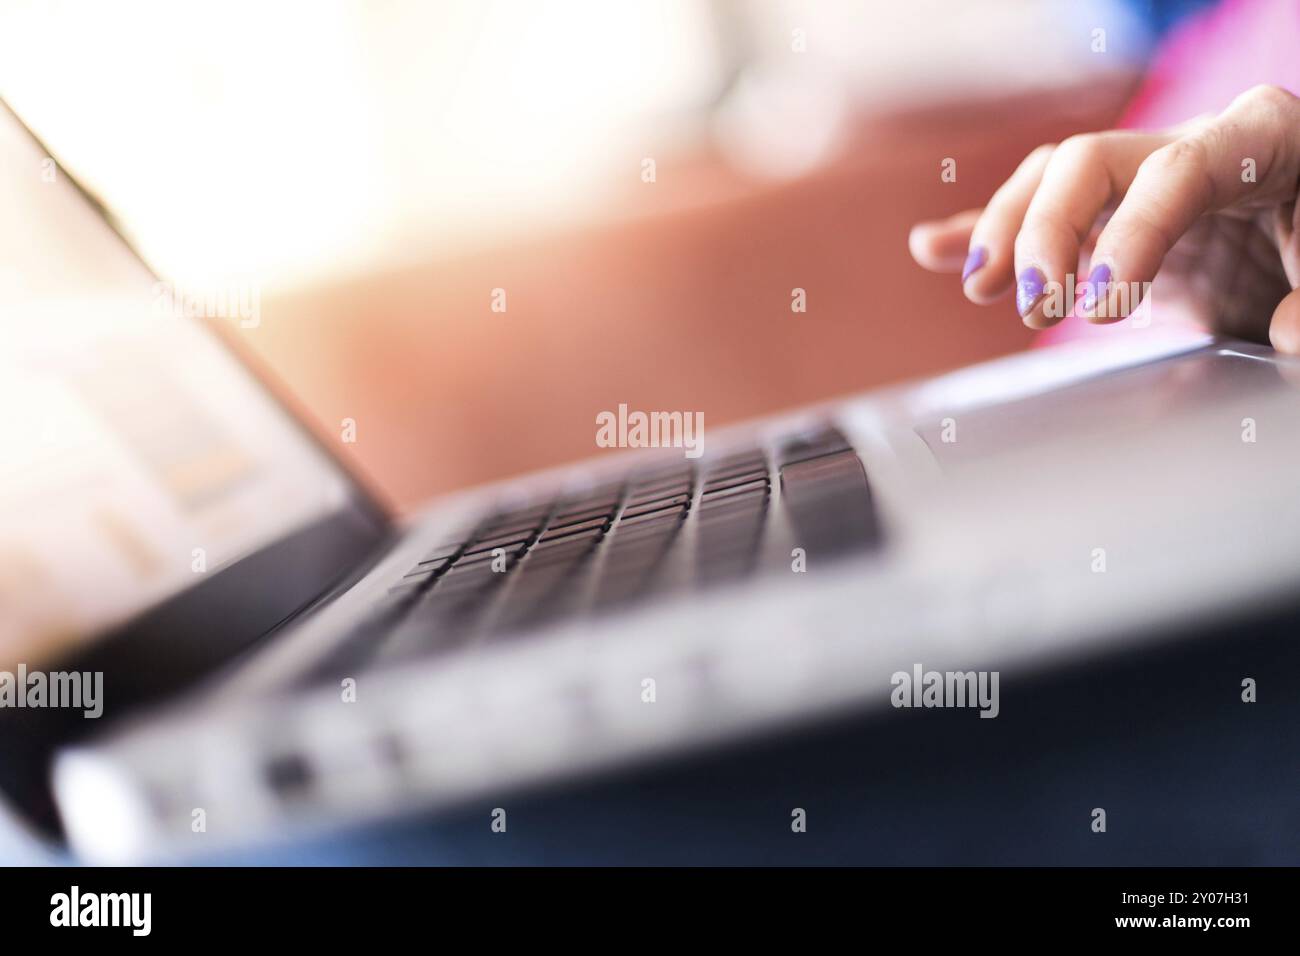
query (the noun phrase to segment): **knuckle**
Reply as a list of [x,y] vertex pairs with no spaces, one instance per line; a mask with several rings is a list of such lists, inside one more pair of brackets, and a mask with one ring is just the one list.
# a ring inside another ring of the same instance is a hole
[[1101,160],[1107,145],[1106,139],[1102,134],[1092,133],[1074,134],[1063,141],[1052,156],[1052,161],[1088,165],[1097,163]]
[[1033,149],[1021,162],[1012,175],[999,186],[987,204],[984,219],[989,217],[990,209],[994,213],[1019,203],[1019,197],[1032,182],[1036,181],[1056,148],[1056,144],[1044,144]]
[[1025,168],[1040,167],[1048,162],[1058,147],[1057,144],[1042,144],[1031,151],[1026,158],[1022,165]]
[[1250,88],[1233,102],[1239,103],[1277,107],[1290,107],[1296,102],[1297,98],[1287,90],[1280,86],[1271,84],[1261,84]]
[[1246,114],[1258,118],[1271,125],[1280,125],[1288,121],[1296,113],[1298,98],[1282,87],[1268,84],[1261,84],[1251,88],[1236,98],[1225,113],[1234,114]]
[[1147,175],[1163,175],[1172,170],[1186,167],[1203,168],[1207,160],[1207,148],[1202,136],[1194,135],[1182,138],[1156,149],[1141,163],[1140,172]]

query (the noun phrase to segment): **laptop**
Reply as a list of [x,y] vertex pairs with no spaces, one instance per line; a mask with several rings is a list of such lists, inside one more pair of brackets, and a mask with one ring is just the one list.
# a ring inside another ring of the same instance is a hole
[[[308,427],[274,380],[242,353],[227,324],[187,317],[108,220],[11,113],[0,114],[4,209],[0,256],[12,268],[0,293],[0,390],[14,419],[0,471],[0,678],[11,694],[0,711],[0,785],[7,815],[92,862],[157,862],[402,815],[431,814],[722,748],[849,714],[867,720],[899,707],[930,706],[928,674],[955,675],[972,718],[995,720],[1020,679],[1178,638],[1189,626],[1288,601],[1300,577],[1300,507],[1292,478],[1300,464],[1300,366],[1260,346],[1176,330],[1118,328],[1095,340],[1010,357],[936,378],[693,436],[676,447],[610,450],[594,435],[591,461],[448,496],[397,522]],[[605,425],[627,445],[634,414],[611,395]]]

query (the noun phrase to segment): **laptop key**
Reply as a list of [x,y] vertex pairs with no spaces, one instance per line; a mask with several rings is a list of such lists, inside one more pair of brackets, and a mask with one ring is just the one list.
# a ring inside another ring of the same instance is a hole
[[419,565],[445,562],[456,555],[464,546],[464,542],[456,542],[440,545],[426,553],[420,558]]
[[689,504],[691,496],[684,494],[679,494],[665,498],[661,498],[646,502],[635,507],[625,509],[622,518],[627,519],[658,512],[673,508],[680,508]]
[[610,519],[616,511],[616,503],[611,505],[584,509],[556,515],[549,524],[547,530],[549,531],[592,520],[598,518]]
[[466,559],[490,552],[499,548],[507,549],[525,545],[532,537],[531,533],[527,534],[513,533],[477,540],[468,547],[456,564],[464,563]]
[[784,465],[780,468],[782,497],[800,539],[800,545],[811,552],[834,553],[875,545],[880,540],[880,531],[864,468],[857,454],[850,450],[825,454]]
[[840,430],[832,426],[825,426],[812,429],[788,440],[782,445],[779,456],[779,460],[782,467],[828,455],[852,452],[851,446]]
[[706,486],[701,497],[701,503],[758,492],[766,493],[769,487],[768,478],[764,476],[759,478],[751,478],[747,480],[739,480],[711,487]]
[[538,541],[539,546],[558,540],[572,537],[572,536],[595,531],[603,533],[608,528],[609,520],[604,517],[599,517],[547,530]]

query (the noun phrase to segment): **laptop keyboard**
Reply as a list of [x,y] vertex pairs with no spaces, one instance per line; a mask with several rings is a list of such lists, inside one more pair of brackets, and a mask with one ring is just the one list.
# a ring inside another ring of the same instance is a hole
[[[579,493],[491,513],[463,538],[438,542],[394,585],[343,647],[348,665],[391,662],[462,647],[475,639],[506,639],[550,621],[578,613],[607,611],[661,590],[665,562],[675,547],[695,549],[690,583],[702,586],[735,580],[753,572],[759,559],[763,534],[773,510],[773,470],[799,546],[811,553],[830,554],[877,544],[879,531],[862,463],[839,430],[825,426],[778,444],[774,462],[761,447],[746,448],[717,457],[653,464]],[[332,675],[343,661],[332,656],[328,669]]]

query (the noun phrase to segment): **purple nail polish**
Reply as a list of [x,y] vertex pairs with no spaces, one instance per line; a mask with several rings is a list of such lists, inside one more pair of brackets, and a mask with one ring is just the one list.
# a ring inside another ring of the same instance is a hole
[[964,264],[961,276],[961,280],[963,285],[969,277],[985,265],[987,261],[987,250],[982,246],[977,246],[970,249]]
[[1045,275],[1037,268],[1031,267],[1022,271],[1018,278],[1016,296],[1017,309],[1022,317],[1027,315],[1034,307],[1043,294],[1045,285]]
[[1085,314],[1091,314],[1095,310],[1098,300],[1099,292],[1106,296],[1111,277],[1111,271],[1109,265],[1099,264],[1092,269],[1084,286],[1080,303],[1081,307],[1080,311]]

